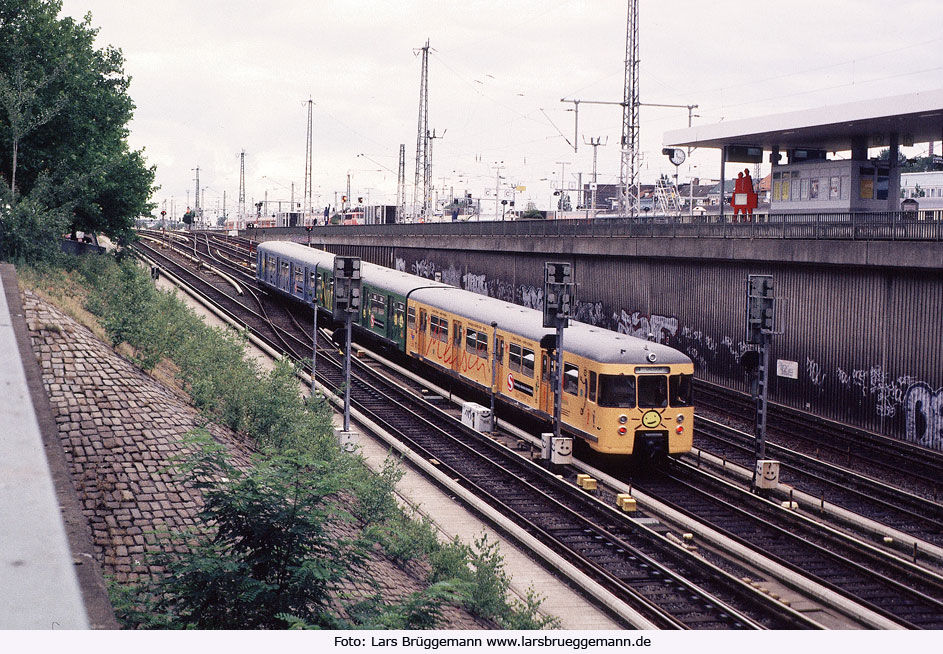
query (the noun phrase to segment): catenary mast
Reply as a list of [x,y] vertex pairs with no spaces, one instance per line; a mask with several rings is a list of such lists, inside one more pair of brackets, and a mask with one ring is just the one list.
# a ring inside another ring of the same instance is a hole
[[639,166],[639,62],[638,58],[639,52],[638,0],[628,0],[624,91],[623,110],[622,146],[619,195],[620,215],[637,216],[639,211],[638,182]]
[[[313,191],[313,177],[312,173],[313,151],[313,100],[309,97],[307,103],[308,107],[307,124],[306,155],[304,189],[304,199],[305,205],[303,211],[304,220],[309,220],[313,207],[312,199]],[[290,208],[293,212],[294,207]]]
[[[422,52],[421,77],[418,125],[417,132],[417,143],[415,175],[413,198],[413,211],[414,215],[418,212],[419,217],[426,218],[430,188],[430,181],[428,164],[429,146],[428,111],[428,56],[430,47],[428,38],[425,46],[413,52]],[[420,187],[422,194],[421,202],[419,199]]]

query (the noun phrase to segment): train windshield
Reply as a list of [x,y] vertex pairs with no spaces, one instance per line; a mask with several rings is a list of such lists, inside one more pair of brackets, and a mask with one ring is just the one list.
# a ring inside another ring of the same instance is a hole
[[634,408],[636,397],[636,380],[635,376],[617,375],[604,375],[599,375],[599,396],[598,405],[602,407]]
[[674,407],[684,407],[691,406],[692,402],[692,383],[693,375],[672,375],[669,379],[669,384],[670,404]]
[[638,390],[638,401],[639,407],[652,408],[668,407],[668,390],[667,377],[660,375],[647,375],[639,377]]

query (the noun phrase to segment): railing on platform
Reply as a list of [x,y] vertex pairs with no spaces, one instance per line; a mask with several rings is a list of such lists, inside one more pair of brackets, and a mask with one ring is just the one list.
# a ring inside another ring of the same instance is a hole
[[698,238],[888,240],[943,241],[943,209],[901,212],[756,214],[748,221],[727,215],[722,223],[717,215],[669,217],[646,216],[635,219],[618,217],[600,217],[583,219],[446,222],[361,225],[352,226],[328,225],[316,227],[314,232],[326,235],[356,234],[383,237],[455,236],[460,237],[529,236],[607,238],[619,237],[664,238],[681,237]]

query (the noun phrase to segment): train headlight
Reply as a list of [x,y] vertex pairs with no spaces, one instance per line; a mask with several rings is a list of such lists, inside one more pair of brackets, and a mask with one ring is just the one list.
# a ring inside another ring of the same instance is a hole
[[647,356],[648,361],[652,363],[656,362],[657,356],[654,352],[649,352]]
[[684,421],[684,415],[682,414],[678,414],[676,419],[678,423],[683,423]]
[[626,415],[620,415],[619,418],[619,422],[620,424],[624,424],[627,422],[627,418],[628,419]]
[[627,428],[624,426],[620,426],[618,429],[619,436],[620,435],[625,435],[627,432]]
[[675,430],[678,435],[683,434],[684,430],[684,429],[683,425],[678,425]]

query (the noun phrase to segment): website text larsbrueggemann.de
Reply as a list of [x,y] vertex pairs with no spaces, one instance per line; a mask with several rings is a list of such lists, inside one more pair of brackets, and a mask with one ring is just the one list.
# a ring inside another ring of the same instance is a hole
[[599,647],[650,647],[652,643],[650,636],[644,635],[629,637],[574,637],[547,635],[520,635],[472,637],[409,636],[402,635],[393,637],[372,637],[338,636],[334,638],[334,647],[368,647],[372,648],[391,647],[417,647],[427,650],[434,650],[455,647],[546,647],[582,650]]

